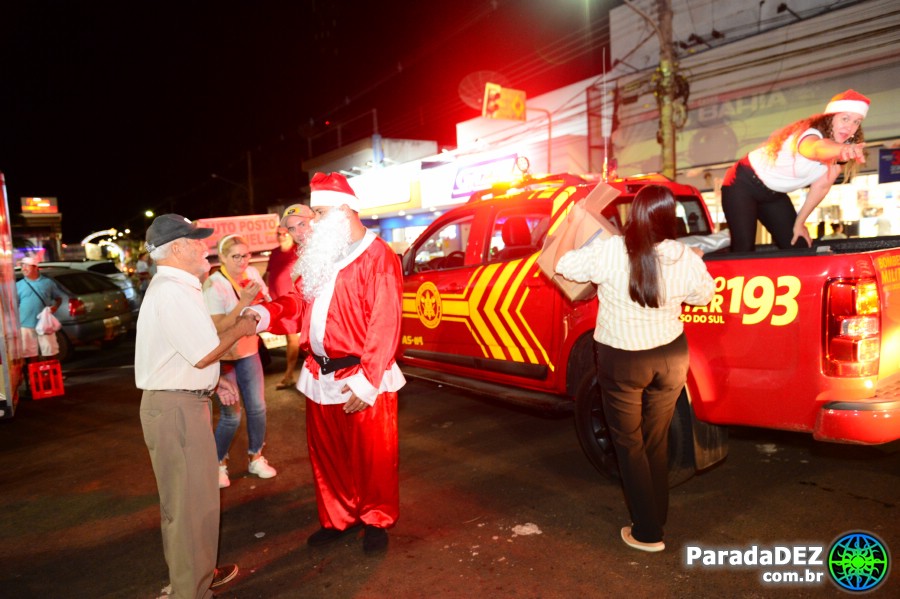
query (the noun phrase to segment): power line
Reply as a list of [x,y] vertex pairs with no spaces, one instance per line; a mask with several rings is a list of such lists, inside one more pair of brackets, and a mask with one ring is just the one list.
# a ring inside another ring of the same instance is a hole
[[[608,13],[592,19],[581,27],[558,38],[542,50],[544,58],[522,55],[502,70],[515,85],[524,86],[549,72],[559,69],[559,64],[567,64],[591,54],[595,54],[609,44]],[[329,114],[344,113],[373,93],[401,77],[452,45],[453,41],[492,16],[502,17],[500,7],[513,4],[508,0],[494,0],[481,4],[466,15],[460,26],[430,40],[428,44],[416,48],[412,54],[399,61],[395,69],[383,72],[379,77],[359,88],[341,103],[312,120],[323,122]],[[455,95],[427,102],[416,111],[409,111],[401,116],[392,116],[386,119],[380,118],[379,129],[399,134],[416,131],[421,127],[423,116],[427,114],[429,120],[440,122],[461,110],[461,100]],[[255,146],[257,150],[293,141],[308,141],[317,137],[301,124],[269,137]],[[209,186],[208,172],[199,176],[201,182],[184,192],[168,196],[157,203],[156,207],[171,205],[185,198],[198,193]],[[212,170],[226,172],[244,158],[241,152],[241,157]],[[359,119],[360,114],[343,120],[338,124]],[[328,129],[320,129],[317,135],[327,134]]]

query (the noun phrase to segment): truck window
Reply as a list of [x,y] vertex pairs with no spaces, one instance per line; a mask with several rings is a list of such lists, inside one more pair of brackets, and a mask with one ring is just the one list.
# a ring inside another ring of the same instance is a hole
[[709,228],[709,224],[704,217],[703,208],[700,203],[696,198],[676,197],[676,209],[679,217],[685,225],[686,235],[707,235],[712,233]]
[[500,213],[495,220],[488,250],[488,262],[506,261],[529,255],[540,249],[549,226],[549,215],[541,213],[519,214]]
[[[699,200],[695,198],[684,196],[676,196],[676,215],[678,219],[679,238],[690,235],[708,235],[712,233],[704,216],[704,212]],[[615,204],[613,212],[605,215],[622,231],[629,218],[631,205],[629,197],[628,201]]]
[[436,231],[414,248],[414,272],[421,272],[433,270],[441,270],[463,266],[465,259],[465,254],[473,220],[473,216],[468,216],[451,222]]

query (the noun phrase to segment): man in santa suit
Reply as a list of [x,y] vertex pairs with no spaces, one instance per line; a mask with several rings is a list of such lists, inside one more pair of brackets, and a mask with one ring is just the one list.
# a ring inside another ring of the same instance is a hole
[[402,278],[399,258],[387,243],[366,228],[359,219],[359,200],[343,175],[316,173],[311,181],[310,207],[315,211],[311,234],[293,270],[297,277],[294,291],[272,302],[250,307],[261,315],[258,331],[268,330],[276,334],[299,330],[301,347],[308,353],[296,387],[307,397],[307,443],[316,486],[316,497],[321,528],[306,540],[311,547],[327,544],[364,527],[363,548],[368,554],[387,548],[388,539],[386,529],[394,525],[399,515],[397,392],[406,382],[394,359],[399,340],[402,305]]

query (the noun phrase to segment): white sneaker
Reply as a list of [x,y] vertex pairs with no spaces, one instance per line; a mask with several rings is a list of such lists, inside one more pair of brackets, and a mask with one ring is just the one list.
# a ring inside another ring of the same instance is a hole
[[219,488],[225,488],[230,486],[230,481],[226,465],[219,465],[218,482]]
[[277,471],[269,465],[265,457],[261,456],[249,462],[248,471],[252,474],[254,474],[263,479],[271,478],[277,475]]

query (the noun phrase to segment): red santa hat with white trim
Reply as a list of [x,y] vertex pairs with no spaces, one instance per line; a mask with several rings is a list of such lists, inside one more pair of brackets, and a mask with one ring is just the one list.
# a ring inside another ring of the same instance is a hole
[[311,195],[310,200],[310,207],[324,206],[331,207],[338,207],[345,204],[354,211],[359,212],[360,208],[360,201],[344,176],[339,173],[325,174],[317,171],[310,182]]
[[823,114],[834,114],[844,112],[849,112],[866,117],[870,102],[866,96],[851,89],[849,89],[839,94],[835,95],[827,105]]

